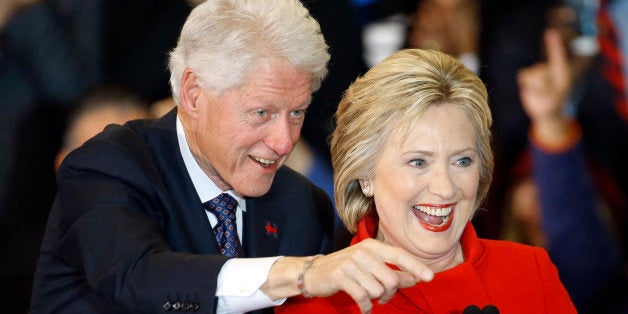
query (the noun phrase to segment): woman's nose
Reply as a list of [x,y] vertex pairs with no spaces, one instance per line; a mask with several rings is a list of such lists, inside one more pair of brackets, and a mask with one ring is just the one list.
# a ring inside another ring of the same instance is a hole
[[455,193],[455,188],[450,174],[446,166],[434,167],[430,177],[430,181],[428,185],[428,192],[439,197],[442,199],[449,199],[453,197]]

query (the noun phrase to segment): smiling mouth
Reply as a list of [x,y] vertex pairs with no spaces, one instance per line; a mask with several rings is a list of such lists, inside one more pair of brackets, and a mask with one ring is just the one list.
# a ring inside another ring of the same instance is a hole
[[268,168],[272,166],[277,163],[277,161],[276,159],[274,160],[262,158],[260,157],[250,156],[252,159],[256,161],[263,166],[263,167]]
[[446,205],[440,205],[436,206],[432,205],[418,205],[413,208],[413,212],[418,219],[421,225],[426,229],[430,231],[437,232],[441,232],[446,230],[450,227],[453,220],[453,212],[454,204],[448,204]]

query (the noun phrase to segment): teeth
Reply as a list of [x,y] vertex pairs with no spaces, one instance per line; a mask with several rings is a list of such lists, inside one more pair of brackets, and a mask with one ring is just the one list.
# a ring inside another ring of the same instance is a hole
[[452,207],[440,208],[425,206],[415,206],[416,209],[430,215],[442,217],[447,216],[451,213]]
[[263,164],[267,167],[277,162],[275,161],[277,160],[263,159],[265,158],[255,157],[251,157],[255,160]]

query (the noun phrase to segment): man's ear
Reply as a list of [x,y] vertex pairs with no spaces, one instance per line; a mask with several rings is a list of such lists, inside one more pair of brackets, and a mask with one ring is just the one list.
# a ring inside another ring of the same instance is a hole
[[199,80],[197,75],[191,69],[187,68],[183,72],[182,76],[180,94],[180,104],[181,108],[188,115],[193,117],[197,117],[199,111],[200,99],[202,94],[202,90],[198,83]]

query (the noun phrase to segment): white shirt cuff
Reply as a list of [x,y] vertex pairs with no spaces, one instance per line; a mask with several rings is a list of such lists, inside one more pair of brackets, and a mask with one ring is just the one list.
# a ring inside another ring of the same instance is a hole
[[267,279],[270,269],[274,263],[280,256],[275,257],[257,258],[234,258],[227,261],[223,266],[218,276],[216,295],[218,298],[217,313],[242,313],[254,310],[280,305],[284,303],[286,299],[282,299],[273,301],[261,291],[259,289]]

